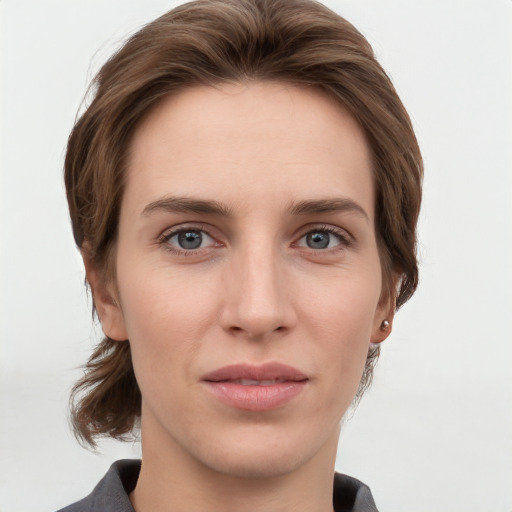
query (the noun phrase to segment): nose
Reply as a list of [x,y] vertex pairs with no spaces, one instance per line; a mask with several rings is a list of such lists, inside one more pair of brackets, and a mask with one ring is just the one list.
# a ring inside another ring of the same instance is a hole
[[275,251],[268,247],[264,248],[257,248],[251,247],[234,256],[226,272],[223,305],[221,315],[221,321],[223,328],[232,334],[245,337],[251,340],[262,340],[278,332],[283,333],[291,330],[296,322],[296,315],[290,298],[291,292],[288,281],[286,269]]

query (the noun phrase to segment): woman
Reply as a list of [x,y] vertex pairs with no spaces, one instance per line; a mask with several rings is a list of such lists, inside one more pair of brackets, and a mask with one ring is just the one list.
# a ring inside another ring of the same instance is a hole
[[395,310],[411,297],[417,285],[416,226],[421,197],[422,160],[409,117],[366,40],[353,26],[320,4],[307,0],[200,0],[176,8],[136,33],[103,67],[95,80],[95,97],[70,134],[65,166],[65,180],[75,239],[83,257],[87,277],[105,337],[86,366],[85,377],[75,386],[73,416],[76,435],[91,446],[97,436],[124,437],[140,424],[143,460],[116,463],[91,495],[64,511],[276,510],[376,511],[369,488],[352,478],[333,474],[341,417],[369,385],[381,342],[389,335]]

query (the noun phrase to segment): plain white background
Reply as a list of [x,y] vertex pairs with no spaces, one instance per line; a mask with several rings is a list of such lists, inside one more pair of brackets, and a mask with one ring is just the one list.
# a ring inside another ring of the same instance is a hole
[[[393,334],[385,344],[373,386],[343,430],[336,468],[370,484],[381,512],[485,512],[512,511],[512,340],[510,323],[512,315],[512,2],[508,0],[433,0],[425,3],[400,0],[329,0],[327,4],[355,24],[367,36],[392,79],[412,117],[424,155],[426,171],[423,209],[420,225],[421,284],[415,298],[398,313]],[[160,0],[44,0],[1,0],[1,43],[0,322],[0,511],[52,511],[88,494],[115,458],[139,456],[139,446],[109,442],[101,444],[101,455],[93,455],[78,446],[67,425],[67,395],[101,330],[92,326],[88,299],[83,286],[84,273],[71,236],[61,176],[66,139],[87,86],[94,73],[127,34],[179,3]]]

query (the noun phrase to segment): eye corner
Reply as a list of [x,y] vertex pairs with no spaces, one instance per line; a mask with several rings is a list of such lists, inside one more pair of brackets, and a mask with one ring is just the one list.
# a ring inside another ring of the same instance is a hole
[[157,239],[158,244],[170,252],[179,255],[191,256],[201,254],[210,249],[220,247],[224,245],[215,238],[205,226],[201,225],[179,225],[166,229]]
[[351,234],[344,229],[330,225],[317,225],[315,226],[309,226],[303,230],[302,234],[298,238],[292,245],[294,247],[301,247],[312,251],[319,252],[337,251],[346,249],[352,244],[354,240]]

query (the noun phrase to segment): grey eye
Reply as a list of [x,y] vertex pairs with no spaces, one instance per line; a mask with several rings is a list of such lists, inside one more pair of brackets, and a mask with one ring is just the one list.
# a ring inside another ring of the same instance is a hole
[[321,229],[312,230],[303,235],[298,241],[297,246],[306,247],[310,249],[317,250],[332,249],[338,246],[343,246],[349,244],[348,240],[340,233],[334,232],[333,230],[326,228],[319,228]]
[[183,249],[187,250],[191,250],[196,249],[200,247],[203,241],[203,237],[202,232],[198,231],[183,231],[175,235],[178,245]]
[[317,231],[315,232],[311,232],[306,235],[306,244],[309,248],[316,249],[324,249],[329,247],[332,235],[330,233],[323,231]]
[[180,254],[196,252],[202,249],[207,249],[216,246],[216,242],[207,232],[202,229],[193,227],[189,228],[185,227],[181,229],[177,229],[173,232],[163,235],[160,242],[165,245],[170,251]]

